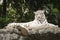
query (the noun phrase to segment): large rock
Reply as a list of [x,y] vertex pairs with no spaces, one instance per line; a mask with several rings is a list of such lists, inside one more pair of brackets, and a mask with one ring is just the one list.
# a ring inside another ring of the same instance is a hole
[[54,27],[50,26],[48,27],[44,25],[44,26],[41,27],[39,32],[38,32],[34,34],[25,35],[19,34],[21,32],[15,29],[11,30],[12,31],[7,31],[7,29],[0,29],[0,40],[60,40],[60,28],[58,27]]

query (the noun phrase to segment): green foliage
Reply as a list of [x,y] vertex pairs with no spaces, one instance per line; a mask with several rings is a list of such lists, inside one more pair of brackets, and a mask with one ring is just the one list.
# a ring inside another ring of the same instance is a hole
[[58,13],[60,11],[56,8],[55,8],[51,11],[54,13]]

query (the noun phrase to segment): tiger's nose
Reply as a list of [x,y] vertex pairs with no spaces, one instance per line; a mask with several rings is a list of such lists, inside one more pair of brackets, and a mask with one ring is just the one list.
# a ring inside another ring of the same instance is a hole
[[40,19],[42,17],[37,17]]
[[40,18],[39,16],[38,18]]

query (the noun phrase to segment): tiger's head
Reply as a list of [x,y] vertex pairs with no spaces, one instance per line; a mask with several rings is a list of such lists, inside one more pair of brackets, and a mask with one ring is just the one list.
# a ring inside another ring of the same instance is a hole
[[35,19],[40,20],[41,20],[45,17],[44,12],[44,10],[39,10],[33,13],[35,13]]

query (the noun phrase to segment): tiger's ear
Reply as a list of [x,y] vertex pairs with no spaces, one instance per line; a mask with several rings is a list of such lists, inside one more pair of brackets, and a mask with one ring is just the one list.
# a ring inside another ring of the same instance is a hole
[[48,11],[47,10],[43,10],[44,13],[45,11],[48,15]]
[[36,12],[33,13],[36,14]]
[[42,10],[42,12],[45,12],[45,10]]

